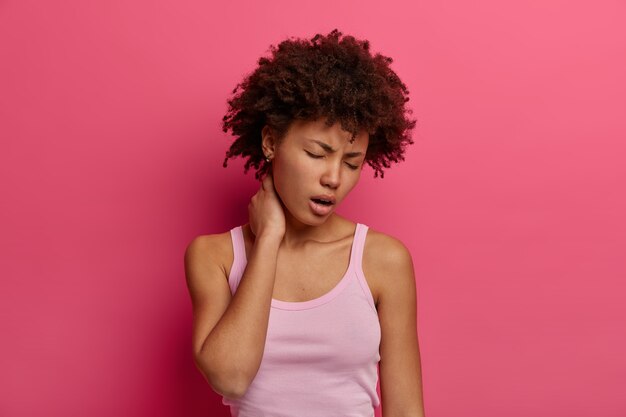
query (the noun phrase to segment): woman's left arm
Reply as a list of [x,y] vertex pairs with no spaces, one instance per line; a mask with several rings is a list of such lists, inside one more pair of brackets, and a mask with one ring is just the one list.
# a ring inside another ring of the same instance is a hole
[[377,308],[381,328],[380,361],[380,386],[382,398],[382,411],[384,417],[425,417],[423,400],[421,366],[417,329],[416,287],[413,264],[410,252],[400,241],[390,236],[386,236],[382,240],[383,246],[376,261],[380,285]]

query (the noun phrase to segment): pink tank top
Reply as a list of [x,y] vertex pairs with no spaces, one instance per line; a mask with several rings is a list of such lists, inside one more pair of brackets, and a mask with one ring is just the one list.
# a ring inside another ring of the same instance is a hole
[[[302,302],[291,302],[272,299],[265,347],[259,370],[244,396],[237,399],[223,397],[222,403],[229,406],[233,417],[374,417],[374,408],[380,404],[376,389],[378,378],[377,365],[380,359],[379,350],[381,331],[373,298],[362,271],[362,258],[364,243],[368,227],[357,222],[351,250],[349,265],[344,275],[334,288],[320,297]],[[230,230],[233,244],[234,260],[229,277],[231,293],[235,293],[247,263],[242,228],[238,226]]]

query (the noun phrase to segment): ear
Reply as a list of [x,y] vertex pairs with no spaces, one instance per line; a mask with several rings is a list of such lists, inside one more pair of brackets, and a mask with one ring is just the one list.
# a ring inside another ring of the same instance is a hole
[[261,133],[262,137],[262,150],[264,154],[270,156],[274,156],[275,152],[275,148],[276,142],[275,138],[274,133],[270,126],[266,125],[263,128]]

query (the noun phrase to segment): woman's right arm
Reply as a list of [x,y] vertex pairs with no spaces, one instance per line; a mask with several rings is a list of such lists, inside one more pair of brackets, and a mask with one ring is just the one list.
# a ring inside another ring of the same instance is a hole
[[281,239],[269,235],[257,237],[253,246],[242,278],[235,294],[231,297],[227,278],[216,257],[211,255],[219,254],[215,235],[197,237],[189,245],[185,253],[185,267],[187,283],[192,300],[194,313],[193,338],[193,351],[195,363],[215,391],[226,397],[237,398],[244,394],[259,369],[264,349],[276,269],[276,260]]
[[196,364],[214,390],[226,397],[236,398],[243,395],[258,372],[264,351],[276,271],[278,252],[285,230],[284,213],[273,184],[273,176],[271,172],[262,181],[260,189],[252,198],[248,207],[251,229],[255,237],[249,258],[238,288],[232,297],[225,272],[219,259],[224,259],[223,252],[230,248],[224,248],[223,239],[213,235],[198,237],[189,244],[185,254],[185,267],[187,283],[192,299],[194,312],[193,343],[194,357]]

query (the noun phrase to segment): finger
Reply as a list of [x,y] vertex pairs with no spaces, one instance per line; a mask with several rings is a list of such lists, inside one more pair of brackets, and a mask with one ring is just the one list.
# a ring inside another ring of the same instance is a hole
[[262,182],[262,186],[264,190],[271,190],[272,184],[271,174],[270,176],[269,174],[264,177]]

